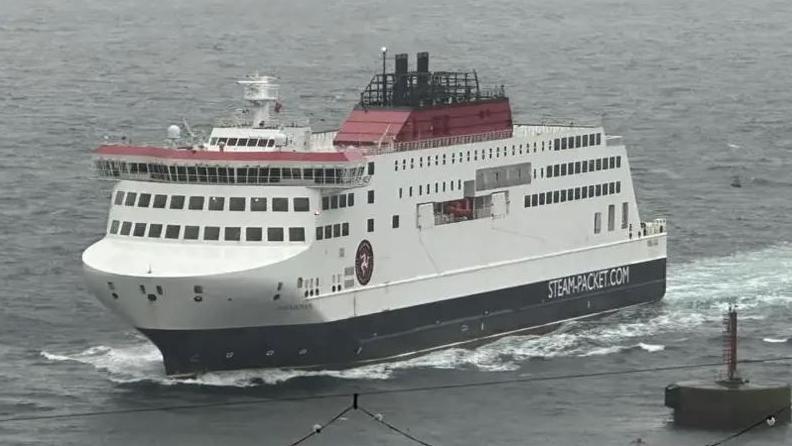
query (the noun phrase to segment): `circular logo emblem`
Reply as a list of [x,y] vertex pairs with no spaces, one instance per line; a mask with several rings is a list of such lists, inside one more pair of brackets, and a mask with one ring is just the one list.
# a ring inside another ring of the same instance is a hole
[[362,285],[366,285],[370,280],[373,272],[374,262],[373,250],[369,241],[363,239],[360,243],[357,249],[355,257],[355,269],[358,282]]

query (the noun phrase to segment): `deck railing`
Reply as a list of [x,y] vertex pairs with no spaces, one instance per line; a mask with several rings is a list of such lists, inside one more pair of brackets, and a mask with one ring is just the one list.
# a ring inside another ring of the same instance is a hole
[[368,153],[373,155],[414,150],[420,150],[448,146],[474,143],[478,142],[510,138],[513,134],[513,128],[468,135],[453,136],[433,138],[414,141],[382,143],[367,149]]

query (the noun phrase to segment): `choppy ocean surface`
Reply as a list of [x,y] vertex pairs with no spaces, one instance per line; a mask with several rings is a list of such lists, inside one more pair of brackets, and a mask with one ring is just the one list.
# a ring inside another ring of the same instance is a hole
[[[785,1],[567,0],[552,2],[503,0],[468,4],[447,0],[428,2],[211,1],[131,2],[88,0],[80,2],[3,0],[0,15],[0,256],[0,418],[317,395],[719,361],[722,312],[733,302],[741,308],[741,356],[757,358],[792,355],[792,87],[792,48],[787,44],[792,5]],[[608,132],[625,136],[643,217],[668,216],[670,236],[669,288],[664,301],[594,321],[573,323],[549,335],[508,337],[475,349],[451,349],[408,360],[339,371],[254,370],[209,374],[182,383],[165,378],[157,350],[98,304],[82,284],[80,252],[103,233],[111,185],[92,178],[89,151],[107,136],[128,135],[137,141],[161,139],[168,124],[187,119],[200,131],[210,128],[213,119],[240,105],[236,78],[257,70],[279,75],[286,109],[311,118],[315,129],[332,129],[342,120],[377,67],[382,44],[397,52],[431,51],[433,67],[475,68],[483,80],[507,86],[518,122],[535,122],[550,115],[603,121]],[[366,396],[362,404],[427,442],[440,445],[591,444],[626,445],[641,437],[649,445],[703,445],[725,434],[674,428],[663,405],[663,386],[678,379],[715,377],[717,368],[411,393]],[[324,399],[34,421],[0,421],[0,444],[192,444],[289,444],[349,404],[346,398]],[[304,444],[341,445],[409,445],[407,440],[354,412]],[[767,445],[792,443],[790,429],[778,427],[748,433],[731,444]],[[745,366],[752,379],[791,381],[789,362]],[[738,175],[742,188],[729,186]]]

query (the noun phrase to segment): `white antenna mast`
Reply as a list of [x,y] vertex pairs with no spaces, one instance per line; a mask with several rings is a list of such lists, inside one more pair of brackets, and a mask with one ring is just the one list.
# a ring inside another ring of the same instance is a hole
[[252,127],[262,127],[270,121],[270,108],[277,102],[278,98],[279,85],[274,83],[277,78],[270,76],[261,76],[257,73],[248,79],[237,82],[244,87],[244,99],[251,103],[253,110]]

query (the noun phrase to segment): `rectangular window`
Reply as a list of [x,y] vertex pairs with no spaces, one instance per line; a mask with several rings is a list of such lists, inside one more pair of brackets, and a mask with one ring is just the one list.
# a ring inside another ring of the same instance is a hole
[[348,236],[349,234],[349,223],[345,222],[346,223],[342,223],[342,236]]
[[560,194],[558,190],[557,190],[553,192],[553,203],[559,203],[560,201]]
[[582,135],[582,147],[587,147],[589,144],[588,135]]
[[560,174],[561,176],[565,176],[567,173],[567,165],[565,164],[561,164],[560,167]]
[[121,227],[120,234],[126,236],[130,235],[132,228],[132,223],[126,221],[122,223]]
[[601,162],[602,160],[598,158],[597,160],[596,158],[596,170],[599,171],[602,169],[602,164]]
[[551,178],[553,177],[553,173],[552,166],[548,166],[547,171],[547,178]]
[[166,228],[165,238],[172,239],[178,239],[180,234],[180,229],[181,229],[179,225],[167,225]]
[[316,240],[323,240],[323,228],[321,227],[316,227]]
[[272,201],[272,207],[273,211],[278,212],[288,212],[288,199],[286,198],[273,198]]
[[581,195],[583,199],[589,198],[588,197],[588,188],[584,186],[581,189]]
[[322,210],[326,210],[329,209],[330,203],[330,199],[328,196],[324,196],[323,198],[322,196]]
[[219,240],[220,230],[220,228],[215,226],[208,226],[204,228],[204,240],[208,240],[215,241]]
[[574,137],[571,137],[571,136],[567,138],[568,140],[568,147],[569,149],[573,149],[574,147]]
[[165,208],[167,199],[167,195],[158,194],[154,196],[153,207],[156,208]]
[[545,195],[544,193],[540,193],[539,195],[538,193],[538,204],[540,205],[544,205],[545,203]]
[[598,235],[601,231],[601,214],[600,212],[596,212],[594,216],[594,233]]
[[[339,195],[339,206],[340,208],[344,208],[347,207],[347,196],[346,194],[343,194]],[[401,188],[399,190],[401,193]]]
[[355,197],[354,193],[349,193],[348,195],[347,193],[347,198],[348,206],[350,207],[354,206],[354,197]]
[[324,233],[325,239],[329,239],[332,238],[332,225],[327,225],[325,226],[324,227]]
[[[399,228],[399,215],[393,215],[392,218],[392,227],[395,228]],[[529,196],[526,196],[526,202],[528,197]]]
[[524,198],[524,207],[529,207],[531,206],[530,195],[525,195]]
[[595,161],[593,160],[589,160],[589,170],[590,172],[594,172],[595,170]]
[[619,168],[621,167],[621,156],[617,156],[619,157],[616,157],[616,167]]
[[562,202],[566,202],[567,196],[566,190],[561,190],[560,193],[560,201]]
[[556,138],[555,140],[554,138],[554,150],[556,151],[560,150],[560,139]]
[[609,194],[614,194],[615,192],[615,184],[616,183],[612,182],[608,184]]
[[341,235],[341,227],[340,223],[338,223],[333,225],[333,237],[340,237]]
[[565,138],[561,138],[561,150],[566,150],[567,146],[567,139]]
[[246,199],[243,197],[230,197],[229,202],[229,211],[245,211],[245,207]]
[[208,209],[212,211],[223,211],[224,209],[225,198],[223,197],[214,197],[214,196],[209,198],[209,200]]
[[[369,190],[367,194],[368,199],[368,203],[370,204],[374,203],[374,190]],[[428,185],[427,187],[427,194],[428,192]]]
[[373,232],[374,230],[374,219],[368,219],[367,222],[367,232]]
[[621,228],[624,229],[628,228],[629,214],[629,207],[628,202],[623,202],[622,205],[622,219]]
[[239,241],[241,237],[241,227],[224,227],[224,240],[229,241]]
[[579,135],[577,136],[575,136],[575,146],[577,147],[581,147],[581,136]]
[[561,176],[560,175],[560,165],[557,164],[553,166],[553,173],[555,177]]
[[621,189],[621,182],[619,181],[617,182],[616,183],[616,193],[620,193]]
[[188,240],[197,240],[199,237],[199,227],[197,226],[189,226],[189,225],[184,227],[184,238]]
[[532,206],[537,206],[538,202],[538,196],[537,194],[533,194],[531,197],[531,200]]
[[181,195],[172,195],[171,198],[170,205],[170,209],[183,209],[184,206],[185,196]]
[[117,234],[119,229],[120,222],[117,220],[113,220],[111,223],[109,231],[110,234]]
[[[297,197],[293,199],[293,210],[296,212],[309,212],[309,198],[305,197]],[[346,197],[342,195],[342,199]],[[344,202],[347,200],[343,200]]]
[[589,197],[593,198],[595,196],[594,191],[595,189],[593,185],[590,185],[589,188]]
[[267,210],[267,199],[263,197],[254,197],[250,199],[250,207],[251,211],[255,211],[259,212]]
[[245,233],[246,231],[246,241],[262,241],[263,232],[261,227],[247,227]]
[[367,174],[369,175],[373,175],[375,170],[374,162],[369,162],[367,166]]
[[600,145],[601,143],[601,133],[597,133],[596,136],[596,145]]
[[581,168],[582,173],[587,173],[588,171],[588,162],[584,161],[582,161],[581,164],[582,164],[581,166],[582,170]]
[[279,242],[284,241],[284,231],[282,227],[269,227],[267,230],[267,237],[268,241]]
[[131,233],[136,237],[142,237],[147,234],[146,233],[146,224],[144,223],[135,223],[135,230]]
[[126,194],[125,206],[134,206],[136,201],[137,195],[138,194],[134,192],[130,192]]
[[121,205],[123,204],[124,196],[124,192],[122,191],[117,191],[115,197],[114,205]]
[[149,206],[151,198],[151,194],[147,193],[141,193],[140,196],[138,203],[138,207],[144,207],[144,208]]
[[305,241],[305,229],[302,227],[290,227],[288,231],[289,233],[289,241],[294,242],[300,242]]
[[595,191],[595,195],[598,197],[602,195],[602,191],[601,184],[598,184],[594,187],[596,187]]
[[203,210],[204,204],[204,197],[202,196],[190,196],[188,204],[188,208],[191,210]]
[[545,196],[545,200],[546,204],[552,204],[553,202],[552,197],[553,199],[552,191],[549,191],[544,194]]
[[149,227],[148,237],[153,238],[160,238],[162,233],[162,228],[163,228],[162,224],[150,224]]
[[581,164],[578,160],[574,165],[574,172],[575,174],[579,174],[581,170]]
[[334,195],[330,197],[330,209],[337,209],[339,206],[339,200],[338,195]]
[[615,227],[615,205],[612,204],[608,206],[608,231],[613,231]]
[[615,161],[615,157],[610,157],[609,160],[609,164],[611,169],[615,168],[616,166]]

